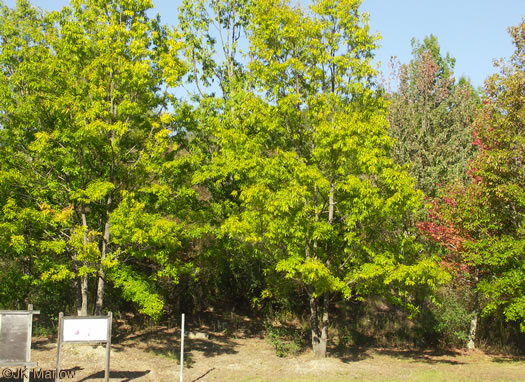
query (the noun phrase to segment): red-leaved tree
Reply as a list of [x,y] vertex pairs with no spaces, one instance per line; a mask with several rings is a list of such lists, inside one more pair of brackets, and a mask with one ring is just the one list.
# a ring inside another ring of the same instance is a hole
[[470,180],[467,185],[455,184],[447,186],[441,198],[433,200],[428,220],[419,224],[420,230],[428,237],[442,245],[446,253],[443,257],[443,264],[455,272],[456,276],[469,282],[483,302],[481,307],[476,297],[475,308],[476,316],[472,322],[468,348],[474,347],[474,342],[478,313],[483,315],[500,314],[508,321],[519,321],[521,331],[525,332],[525,114],[525,18],[520,25],[509,29],[517,49],[508,63],[499,62],[500,73],[492,76],[486,81],[483,108],[473,124],[473,142],[480,148],[467,170]]

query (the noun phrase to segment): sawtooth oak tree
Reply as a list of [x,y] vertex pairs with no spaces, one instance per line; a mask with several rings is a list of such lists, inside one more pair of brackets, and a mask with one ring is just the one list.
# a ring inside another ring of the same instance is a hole
[[[239,206],[239,201],[233,195],[239,190],[242,179],[227,174],[229,166],[225,167],[209,165],[220,150],[222,132],[233,127],[239,113],[244,111],[249,103],[252,87],[246,76],[245,62],[241,47],[246,42],[245,33],[250,17],[249,0],[227,1],[187,0],[182,2],[179,12],[179,26],[183,44],[182,51],[188,66],[185,89],[189,94],[178,110],[179,119],[188,135],[186,142],[191,144],[190,150],[196,163],[193,181],[207,212],[206,229],[207,234],[200,247],[201,255],[196,261],[199,267],[198,282],[191,285],[200,305],[216,301],[250,301],[260,295],[264,282],[262,271],[264,260],[242,241],[224,234],[221,228],[224,222]],[[245,91],[246,98],[238,91]]]
[[[162,311],[163,303],[150,280],[164,276],[176,279],[179,268],[175,260],[183,223],[176,219],[159,213],[146,215],[133,197],[135,192],[148,193],[151,199],[160,198],[174,191],[159,179],[166,172],[174,172],[180,161],[172,155],[176,148],[172,141],[171,117],[166,113],[167,99],[164,92],[166,81],[174,83],[182,76],[183,66],[176,58],[179,45],[158,19],[149,19],[146,13],[152,6],[151,0],[102,1],[98,0],[72,0],[71,5],[58,12],[40,14],[24,0],[20,0],[13,11],[2,5],[0,113],[2,160],[9,163],[9,172],[3,172],[2,187],[9,187],[17,192],[2,198],[4,219],[24,226],[10,235],[10,246],[17,252],[26,252],[42,281],[74,281],[79,292],[78,313],[86,316],[90,305],[98,315],[103,309],[105,283],[109,281],[122,290],[125,299],[136,302],[143,313],[157,318]],[[142,244],[142,251],[133,250]],[[33,220],[23,222],[29,215]]]
[[[195,180],[228,186],[228,214],[218,230],[222,236],[241,241],[264,261],[266,276],[275,283],[262,293],[270,297],[282,284],[279,279],[283,277],[306,291],[309,297],[313,352],[318,356],[325,356],[328,339],[329,307],[331,297],[337,294],[349,299],[372,294],[379,294],[413,308],[408,290],[418,284],[433,287],[442,274],[432,259],[421,254],[415,240],[414,229],[405,223],[407,216],[421,207],[422,193],[415,190],[413,179],[390,159],[391,139],[388,135],[385,101],[374,88],[373,79],[375,72],[371,64],[375,38],[369,35],[366,17],[359,12],[360,1],[315,1],[307,8],[270,0],[244,4],[244,20],[249,19],[249,24],[237,23],[239,34],[228,35],[236,43],[242,31],[250,48],[243,60],[230,62],[226,95],[219,113],[214,114],[215,151]],[[219,2],[227,11],[236,9],[233,2]],[[201,74],[209,67],[200,61]],[[205,96],[200,102],[209,102]]]

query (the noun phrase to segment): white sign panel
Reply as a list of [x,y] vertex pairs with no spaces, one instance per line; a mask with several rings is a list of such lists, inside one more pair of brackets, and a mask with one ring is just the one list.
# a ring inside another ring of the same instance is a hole
[[77,319],[79,318],[70,319],[64,318],[63,325],[63,342],[79,342],[102,341],[107,341],[108,323],[108,318],[96,318]]

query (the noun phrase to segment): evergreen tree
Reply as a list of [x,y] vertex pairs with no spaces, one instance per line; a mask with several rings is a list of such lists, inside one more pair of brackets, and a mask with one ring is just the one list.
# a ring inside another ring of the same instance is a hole
[[413,60],[407,65],[402,65],[399,69],[399,88],[389,96],[391,101],[389,111],[390,135],[397,140],[392,153],[397,163],[409,165],[409,173],[416,178],[416,185],[429,197],[437,196],[439,188],[456,179],[467,181],[465,171],[468,161],[472,158],[475,148],[472,143],[472,134],[471,125],[479,105],[477,93],[466,79],[462,78],[457,82],[453,76],[455,60],[448,55],[442,56],[436,36],[432,35],[424,39],[423,45],[412,40]]

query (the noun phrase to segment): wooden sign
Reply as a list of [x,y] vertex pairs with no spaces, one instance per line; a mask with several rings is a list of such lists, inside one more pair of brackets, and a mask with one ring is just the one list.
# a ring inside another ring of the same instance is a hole
[[93,316],[89,317],[79,316],[74,316],[64,317],[62,311],[59,315],[59,328],[57,350],[57,358],[56,377],[55,381],[59,381],[61,362],[61,349],[63,343],[86,344],[106,344],[105,377],[105,381],[109,381],[110,365],[111,337],[111,332],[112,314],[110,311],[107,316]]
[[64,317],[63,324],[63,342],[107,342],[108,334],[108,318],[106,317],[83,318],[77,317]]

